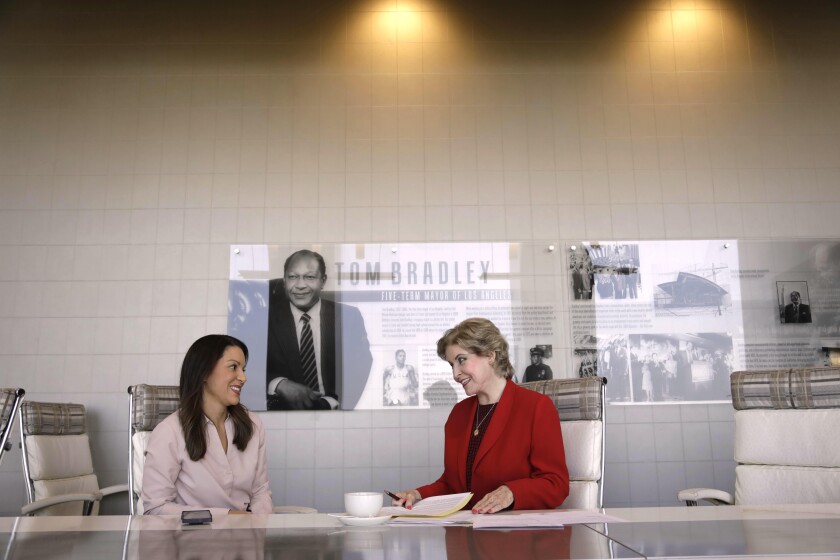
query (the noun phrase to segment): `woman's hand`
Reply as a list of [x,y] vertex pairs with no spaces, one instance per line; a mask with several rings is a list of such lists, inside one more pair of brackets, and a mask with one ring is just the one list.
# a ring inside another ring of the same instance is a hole
[[474,505],[471,511],[475,514],[494,513],[502,510],[510,506],[514,501],[514,497],[512,492],[505,484],[495,490],[487,494],[478,502]]
[[418,491],[416,489],[398,492],[395,494],[400,497],[400,500],[392,500],[392,506],[403,506],[407,509],[411,509],[413,504],[421,500],[422,498]]

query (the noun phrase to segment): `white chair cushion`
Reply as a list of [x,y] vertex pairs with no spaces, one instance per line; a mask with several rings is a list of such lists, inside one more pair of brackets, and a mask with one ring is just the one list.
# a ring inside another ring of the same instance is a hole
[[30,472],[30,476],[33,481],[55,479],[70,478],[94,474],[89,441],[87,434],[57,436],[53,435],[45,435],[27,436],[27,442]]
[[134,451],[133,462],[132,466],[134,483],[135,486],[132,490],[139,495],[142,488],[144,463],[145,454],[151,434],[151,432],[136,432],[132,437],[132,443]]
[[788,467],[764,465],[738,465],[736,469],[736,504],[762,505],[771,504],[790,504],[833,503],[840,502],[840,470],[814,467]]
[[744,464],[831,467],[840,467],[840,440],[833,436],[833,427],[840,426],[840,409],[755,409],[735,411],[735,461]]
[[144,511],[142,501],[139,497],[141,492],[143,480],[143,473],[145,454],[152,431],[144,431],[142,432],[136,432],[132,437],[132,443],[134,451],[132,469],[134,488],[130,489],[130,492],[134,492],[138,497],[137,504],[137,514],[142,514]]
[[569,471],[570,480],[589,481],[598,481],[601,477],[602,432],[603,428],[601,420],[561,421],[561,426],[567,467]]
[[563,509],[599,509],[599,504],[598,500],[599,492],[597,481],[580,481],[572,480],[570,483],[570,490],[569,495],[560,507]]
[[[98,479],[94,474],[83,476],[59,479],[34,481],[33,485],[36,501],[42,499],[64,494],[85,493],[95,493],[99,491]],[[52,506],[41,511],[36,515],[82,515],[83,502],[70,502]],[[93,513],[96,514],[98,510],[98,504],[95,504]]]

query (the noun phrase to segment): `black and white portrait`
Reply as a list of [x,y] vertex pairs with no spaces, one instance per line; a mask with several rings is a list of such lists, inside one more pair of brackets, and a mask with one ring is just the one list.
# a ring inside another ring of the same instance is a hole
[[383,406],[417,406],[419,384],[416,369],[413,365],[406,363],[406,349],[400,348],[395,351],[393,363],[385,368],[383,375]]
[[729,399],[729,377],[733,368],[733,345],[731,337],[724,333],[688,333],[680,335],[650,334],[642,335],[629,335],[631,380],[632,402],[704,401]]
[[777,290],[780,322],[784,324],[807,324],[812,323],[812,319],[810,301],[808,295],[808,285],[806,281],[777,281]]

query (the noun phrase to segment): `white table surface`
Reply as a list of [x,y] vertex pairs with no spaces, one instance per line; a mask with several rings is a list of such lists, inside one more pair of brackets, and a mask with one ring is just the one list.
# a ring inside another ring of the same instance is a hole
[[[660,508],[608,508],[602,512],[629,521],[605,525],[574,526],[552,533],[548,530],[516,532],[477,531],[470,528],[447,529],[440,527],[392,527],[358,528],[343,526],[337,518],[324,514],[238,515],[217,516],[213,523],[192,534],[183,534],[196,529],[182,528],[178,516],[129,516],[0,518],[0,544],[14,542],[16,548],[11,558],[30,558],[37,548],[43,557],[62,557],[60,547],[78,548],[71,557],[98,557],[85,549],[105,551],[101,557],[110,557],[125,534],[126,541],[174,543],[181,546],[194,547],[213,542],[226,542],[223,530],[247,543],[252,541],[248,529],[265,542],[267,551],[284,547],[289,540],[301,538],[301,546],[314,553],[323,548],[357,551],[359,546],[365,552],[360,558],[389,558],[394,549],[404,545],[422,552],[417,558],[453,557],[480,558],[509,544],[519,546],[533,557],[542,557],[541,540],[559,544],[558,557],[586,558],[633,557],[639,552],[649,557],[724,558],[764,557],[789,558],[815,555],[840,557],[840,504],[771,506],[711,506]],[[256,558],[263,550],[255,544]],[[148,531],[165,532],[158,537]]]

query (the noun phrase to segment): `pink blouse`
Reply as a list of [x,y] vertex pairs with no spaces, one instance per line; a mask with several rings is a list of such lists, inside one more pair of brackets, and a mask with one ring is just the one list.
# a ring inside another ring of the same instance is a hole
[[187,452],[182,428],[176,411],[159,424],[151,434],[145,457],[141,497],[146,515],[179,514],[184,510],[209,509],[213,515],[227,514],[230,509],[245,510],[249,507],[253,513],[271,513],[273,507],[269,485],[265,447],[266,439],[264,427],[257,416],[249,412],[254,428],[253,436],[243,452],[233,444],[234,424],[229,416],[225,424],[229,450],[225,453],[215,427],[209,419],[205,418],[206,455],[198,461],[192,461]]

